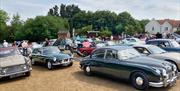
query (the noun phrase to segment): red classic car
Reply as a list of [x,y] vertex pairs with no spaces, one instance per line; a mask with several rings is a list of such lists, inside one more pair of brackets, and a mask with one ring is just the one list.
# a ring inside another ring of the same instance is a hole
[[82,44],[78,44],[77,51],[78,49],[78,53],[79,51],[82,55],[83,56],[88,56],[90,53],[91,55],[91,53],[95,48],[95,46],[85,47],[84,48]]

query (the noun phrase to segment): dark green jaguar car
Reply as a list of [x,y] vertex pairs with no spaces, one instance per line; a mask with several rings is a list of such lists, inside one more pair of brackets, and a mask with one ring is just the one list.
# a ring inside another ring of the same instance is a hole
[[136,50],[129,46],[110,46],[108,47],[99,48],[95,50],[94,50],[90,56],[85,58],[80,62],[80,66],[83,71],[84,69],[85,74],[87,75],[91,75],[94,73],[100,73],[108,75],[115,78],[127,79],[127,80],[131,81],[132,85],[136,88],[142,90],[146,89],[150,86],[155,87],[166,87],[169,85],[173,85],[176,81],[178,77],[178,73],[177,69],[175,65],[165,61],[162,61],[155,59],[143,56],[140,55]]
[[58,49],[59,48],[54,46],[51,46],[47,47],[35,48],[32,53],[30,57],[32,65],[33,64],[38,63],[45,64],[46,66],[49,70],[53,69],[55,65],[70,66],[74,65],[73,64],[73,59],[71,55],[70,54],[66,54],[62,52]]

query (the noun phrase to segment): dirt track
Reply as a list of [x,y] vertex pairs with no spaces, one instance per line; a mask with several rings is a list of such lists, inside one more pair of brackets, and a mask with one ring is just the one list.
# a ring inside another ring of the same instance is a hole
[[[74,62],[74,64],[72,67],[66,68],[63,67],[59,67],[51,71],[47,70],[45,67],[39,66],[33,66],[32,76],[31,74],[31,76],[27,78],[23,77],[11,79],[4,80],[0,80],[0,91],[135,91],[137,90],[133,88],[130,83],[123,81],[115,81],[106,77],[99,76],[95,76],[89,77],[83,74],[79,67],[79,63],[78,62]],[[180,91],[180,79],[179,79],[176,84],[175,86],[166,88],[150,88],[149,91]]]

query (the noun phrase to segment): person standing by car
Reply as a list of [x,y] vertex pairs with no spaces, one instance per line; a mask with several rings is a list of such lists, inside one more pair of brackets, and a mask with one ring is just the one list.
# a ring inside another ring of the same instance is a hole
[[23,51],[23,55],[27,55],[28,53],[28,49],[27,51],[28,45],[28,41],[26,41],[24,40],[22,44]]
[[49,42],[50,43],[48,38],[45,38],[45,42],[44,47],[49,46]]
[[4,40],[3,47],[8,47],[8,42],[5,41],[7,40]]

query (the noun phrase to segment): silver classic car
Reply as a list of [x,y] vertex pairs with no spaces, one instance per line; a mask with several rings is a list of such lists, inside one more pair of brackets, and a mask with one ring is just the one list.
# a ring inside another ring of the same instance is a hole
[[12,77],[25,76],[30,76],[32,68],[31,69],[31,64],[29,59],[26,57],[22,56],[18,49],[14,48],[0,48],[0,78],[7,77],[14,78]]
[[164,50],[157,46],[151,45],[134,45],[133,47],[140,53],[148,56],[154,58],[162,60],[165,60],[175,64],[177,66],[179,73],[180,71],[180,53],[176,52],[168,52]]

